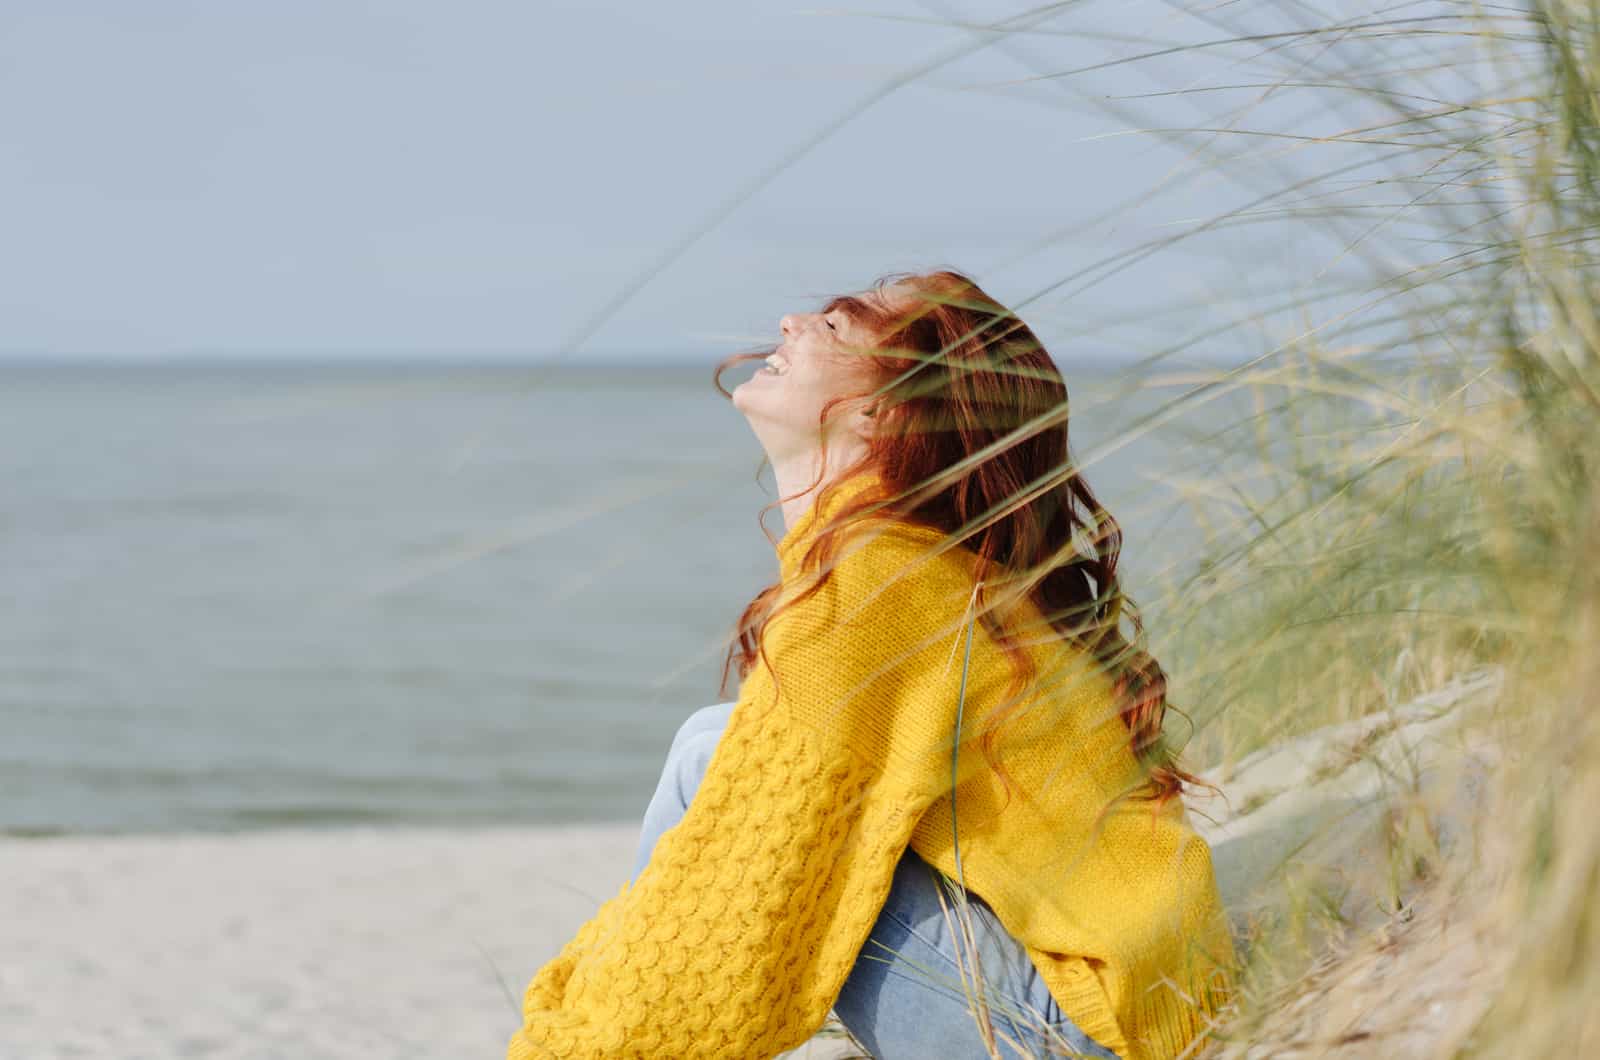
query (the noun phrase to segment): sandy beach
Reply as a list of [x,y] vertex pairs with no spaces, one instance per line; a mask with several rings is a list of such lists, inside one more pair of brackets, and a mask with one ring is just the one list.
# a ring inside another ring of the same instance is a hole
[[[467,831],[383,829],[132,836],[78,836],[0,840],[0,902],[8,913],[0,925],[0,1056],[3,1060],[226,1058],[232,1060],[343,1058],[374,1055],[431,1058],[500,1057],[518,1022],[516,1003],[529,977],[619,885],[630,869],[638,833],[635,825]],[[828,1056],[822,1042],[792,1055]]]
[[[285,830],[222,834],[88,835],[0,840],[0,1032],[0,1060],[339,1058],[374,1055],[432,1058],[500,1057],[519,1022],[518,1003],[527,981],[620,886],[632,866],[639,826],[631,824],[467,830],[386,829]],[[1322,850],[1317,859],[1341,870],[1352,924],[1373,907],[1387,877],[1381,835],[1383,793],[1403,761],[1418,773],[1445,836],[1470,834],[1483,781],[1499,752],[1479,741],[1470,754],[1456,731],[1471,705],[1491,703],[1501,684],[1498,671],[1470,673],[1394,711],[1326,728],[1250,754],[1224,777],[1238,816],[1217,805],[1191,819],[1211,845],[1224,899],[1240,918],[1275,897],[1274,866],[1292,851]],[[788,1055],[815,1060],[849,1054],[846,1042],[819,1038]]]

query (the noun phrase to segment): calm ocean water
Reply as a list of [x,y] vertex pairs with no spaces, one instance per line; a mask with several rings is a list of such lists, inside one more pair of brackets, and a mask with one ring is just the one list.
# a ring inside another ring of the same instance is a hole
[[[770,473],[755,479],[762,453],[741,417],[710,386],[708,369],[529,370],[412,365],[190,364],[121,367],[0,365],[0,549],[6,581],[0,625],[0,832],[238,829],[352,823],[566,822],[635,819],[644,809],[674,728],[694,708],[715,701],[726,634],[743,605],[777,570],[754,516],[772,496]],[[1158,432],[1094,465],[1086,476],[1127,531],[1124,571],[1132,591],[1189,545],[1183,528],[1142,500],[1146,471],[1171,465],[1183,447]],[[1072,376],[1075,450],[1086,453],[1131,406],[1095,406],[1096,378]],[[780,536],[781,512],[771,511],[766,525]]]

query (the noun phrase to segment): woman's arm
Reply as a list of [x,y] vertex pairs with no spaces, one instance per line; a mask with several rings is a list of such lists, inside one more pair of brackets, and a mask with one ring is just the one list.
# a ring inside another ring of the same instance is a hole
[[523,1026],[510,1041],[508,1060],[542,1057],[751,1057],[772,1055],[802,1044],[822,1025],[877,917],[916,822],[940,791],[938,775],[919,775],[909,754],[882,755],[887,739],[898,747],[938,742],[954,711],[961,666],[940,669],[949,653],[948,637],[929,638],[937,612],[929,582],[914,576],[885,586],[885,578],[907,559],[910,543],[883,536],[840,561],[824,588],[771,621],[766,642],[782,695],[764,665],[752,670],[691,804],[680,822],[661,836],[644,871],[609,900],[527,987]]

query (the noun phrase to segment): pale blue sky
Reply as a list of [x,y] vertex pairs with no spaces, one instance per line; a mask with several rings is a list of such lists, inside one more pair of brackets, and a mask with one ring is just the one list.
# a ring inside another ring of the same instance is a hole
[[[1053,80],[1002,84],[1227,33],[1159,2],[1075,3],[1037,29],[953,61],[883,96],[750,196],[595,328],[596,318],[787,155],[874,94],[937,57],[997,36],[937,22],[954,17],[995,21],[1029,9],[1017,3],[883,1],[869,9],[820,9],[782,0],[520,2],[105,0],[64,5],[41,1],[0,7],[0,355],[409,355],[546,358],[576,336],[570,361],[648,358],[705,359],[776,335],[777,316],[890,270],[955,264],[1013,304],[1116,251],[1183,228],[1251,196],[1162,137],[1129,128],[1211,125],[1260,91],[1213,91],[1107,103],[1106,97],[1253,80],[1217,57],[1172,56]],[[1081,282],[1021,310],[1060,360],[1143,355],[1212,323],[1228,293],[1283,279],[1281,259],[1315,265],[1312,245],[1251,230],[1248,246],[1224,235],[1166,250],[1090,287]],[[1249,110],[1249,124],[1306,122],[1307,101],[1286,95],[1283,103]],[[1218,14],[1257,29],[1265,5]],[[1118,206],[1166,180],[1166,192],[1134,210]]]

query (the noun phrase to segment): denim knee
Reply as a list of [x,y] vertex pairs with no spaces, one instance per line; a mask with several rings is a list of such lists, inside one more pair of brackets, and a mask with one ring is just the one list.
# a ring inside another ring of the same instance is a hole
[[691,732],[679,741],[669,756],[665,770],[671,777],[677,793],[677,809],[680,813],[687,808],[697,790],[720,740],[721,728]]
[[735,705],[734,701],[704,706],[691,713],[678,727],[668,752],[669,759],[677,755],[683,742],[707,732],[721,733]]
[[731,713],[733,703],[725,703],[698,709],[681,724],[675,735],[641,822],[641,833],[633,874],[635,879],[646,865],[658,839],[682,818],[697,789],[720,739],[727,715]]
[[646,823],[665,830],[686,810],[706,770],[735,704],[730,702],[700,708],[692,713],[678,728],[662,768],[657,793],[647,814],[655,819]]

